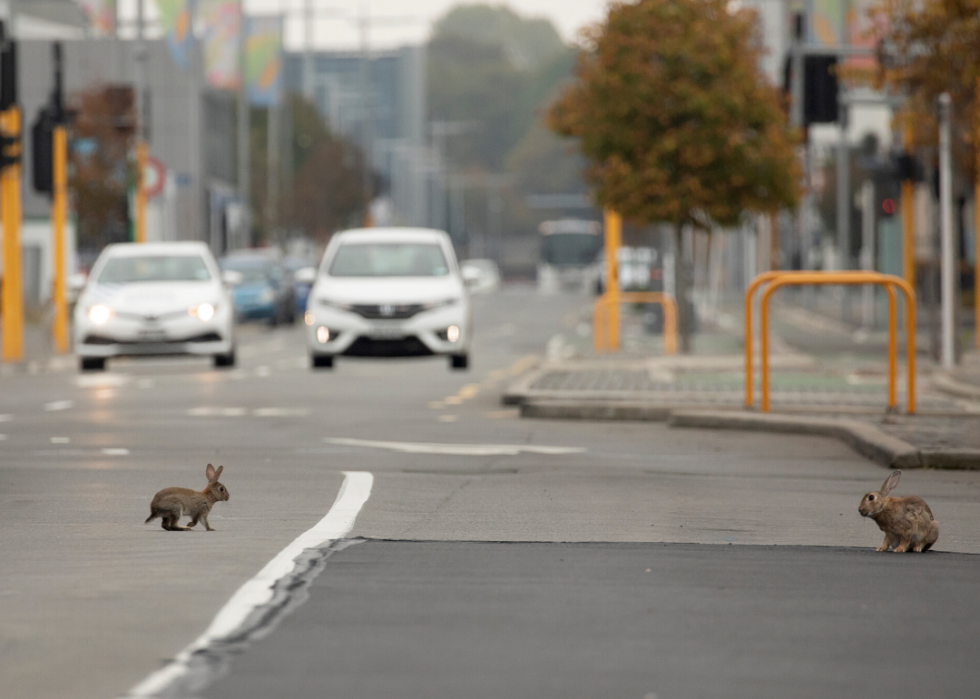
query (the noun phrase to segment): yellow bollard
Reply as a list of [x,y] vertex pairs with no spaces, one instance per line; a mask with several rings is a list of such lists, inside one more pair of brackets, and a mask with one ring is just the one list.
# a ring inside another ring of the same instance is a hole
[[619,214],[607,209],[604,213],[604,233],[607,280],[604,297],[607,297],[608,311],[607,317],[608,329],[608,346],[610,350],[615,351],[619,349],[619,314],[618,251],[621,245],[622,221]]
[[146,242],[146,194],[144,186],[144,170],[147,164],[148,146],[144,140],[140,139],[136,145],[136,163],[135,210],[134,242],[141,243]]

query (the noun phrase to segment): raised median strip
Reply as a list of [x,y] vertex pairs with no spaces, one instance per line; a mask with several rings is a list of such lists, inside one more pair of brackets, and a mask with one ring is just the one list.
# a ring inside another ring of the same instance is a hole
[[669,426],[710,429],[735,429],[790,434],[808,434],[834,437],[847,444],[861,454],[889,468],[913,469],[918,468],[980,470],[980,449],[962,448],[920,448],[861,420],[827,416],[795,415],[750,412],[739,409],[696,409],[639,401],[588,401],[532,398],[520,403],[521,417],[544,419],[611,420],[668,422]]

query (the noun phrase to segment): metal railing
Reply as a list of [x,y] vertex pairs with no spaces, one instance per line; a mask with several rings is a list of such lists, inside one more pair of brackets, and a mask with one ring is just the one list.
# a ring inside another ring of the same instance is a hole
[[761,411],[769,412],[769,351],[768,336],[769,320],[768,315],[769,301],[773,293],[782,286],[827,285],[855,285],[876,284],[886,289],[889,301],[888,322],[888,408],[894,410],[897,406],[896,374],[897,370],[897,332],[895,287],[905,296],[907,372],[907,412],[912,415],[915,411],[915,293],[911,286],[901,277],[873,272],[850,271],[838,272],[774,271],[757,275],[749,285],[745,293],[745,407],[753,407],[752,346],[752,302],[755,291],[767,283],[760,302],[760,341]]
[[676,354],[678,345],[677,304],[673,296],[662,292],[617,292],[612,293],[608,292],[596,300],[593,315],[593,338],[595,351],[616,350],[619,345],[618,328],[614,328],[609,319],[611,309],[620,303],[657,303],[663,308],[663,317],[664,353],[668,355]]

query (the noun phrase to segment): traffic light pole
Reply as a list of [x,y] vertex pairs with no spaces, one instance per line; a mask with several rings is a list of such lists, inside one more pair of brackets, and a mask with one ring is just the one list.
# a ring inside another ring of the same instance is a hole
[[144,171],[147,163],[148,147],[146,136],[146,118],[144,101],[146,84],[145,76],[147,51],[144,39],[144,0],[137,0],[137,28],[135,108],[137,124],[136,130],[135,163],[136,169],[134,203],[135,207],[134,242],[141,243],[146,242],[146,194],[144,186]]
[[54,316],[52,333],[55,350],[60,354],[68,353],[68,320],[65,270],[65,232],[67,213],[67,130],[64,124],[58,123],[53,130],[53,175],[52,190],[53,266],[53,298]]
[[0,222],[3,238],[3,277],[0,295],[0,313],[3,325],[0,359],[7,362],[20,361],[23,357],[23,301],[20,230],[21,226],[21,116],[17,101],[16,70],[16,48],[12,41],[7,40],[0,22],[0,44],[2,48],[2,58],[0,62],[0,133],[4,138],[2,144],[2,168],[0,172]]

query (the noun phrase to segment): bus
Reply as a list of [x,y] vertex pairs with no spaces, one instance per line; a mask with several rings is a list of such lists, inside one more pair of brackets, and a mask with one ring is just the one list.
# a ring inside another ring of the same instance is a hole
[[537,285],[540,293],[553,294],[565,291],[593,293],[599,282],[600,268],[598,257],[603,245],[602,226],[598,221],[579,219],[561,219],[542,222],[539,227],[541,239],[540,255],[537,270]]

